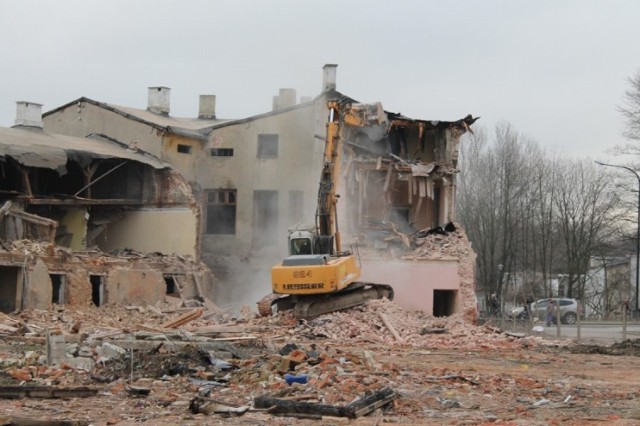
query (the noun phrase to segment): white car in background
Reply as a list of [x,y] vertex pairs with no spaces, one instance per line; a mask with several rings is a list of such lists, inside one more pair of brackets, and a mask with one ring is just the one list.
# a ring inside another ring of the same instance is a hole
[[[578,316],[581,311],[580,306],[577,300],[572,298],[550,298],[545,299],[541,299],[531,304],[531,312],[533,312],[533,316],[538,318],[539,320],[546,321],[547,307],[550,300],[553,300],[556,306],[559,305],[560,309],[560,319],[562,324],[574,324],[577,322]],[[553,315],[556,316],[556,307],[553,308]]]
[[[530,317],[530,313],[534,313],[531,315],[541,321],[546,321],[546,316],[547,308],[550,298],[540,299],[530,305],[528,310],[522,306],[514,308],[510,311],[508,316],[513,319],[520,320],[528,320]],[[561,322],[565,324],[573,324],[577,323],[578,313],[581,312],[578,301],[572,298],[552,298],[556,304],[559,303],[560,307],[560,314]],[[554,317],[556,314],[556,310],[554,307]]]

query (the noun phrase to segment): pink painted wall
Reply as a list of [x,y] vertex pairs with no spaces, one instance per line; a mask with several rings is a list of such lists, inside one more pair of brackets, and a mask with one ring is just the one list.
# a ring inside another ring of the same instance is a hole
[[[436,260],[400,261],[390,262],[386,260],[377,261],[363,260],[361,281],[375,283],[388,284],[393,287],[395,296],[394,301],[403,308],[412,309],[421,309],[433,315],[433,291],[438,290],[460,290],[458,270],[458,262],[453,260]],[[455,307],[456,312],[460,309],[460,295],[458,291],[456,296]]]

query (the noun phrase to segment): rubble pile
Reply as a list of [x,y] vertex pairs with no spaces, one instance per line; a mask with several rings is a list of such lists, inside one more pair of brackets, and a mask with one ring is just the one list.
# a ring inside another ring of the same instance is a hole
[[[307,402],[337,405],[327,410],[349,417],[357,417],[395,398],[395,392],[383,391],[385,380],[365,377],[369,375],[359,371],[367,363],[373,368],[372,354],[346,352],[335,348],[335,341],[316,349],[315,345],[301,345],[279,343],[289,327],[286,314],[274,319],[283,324],[263,328],[264,319],[260,318],[250,321],[212,313],[202,308],[178,308],[171,306],[150,307],[106,305],[101,307],[67,310],[60,306],[48,311],[40,310],[26,311],[16,315],[1,315],[0,321],[5,327],[0,331],[12,342],[0,350],[0,384],[14,384],[34,390],[43,388],[79,392],[78,385],[103,387],[109,395],[122,397],[154,395],[152,406],[190,407],[193,413],[213,414],[251,405],[254,398],[263,395],[271,403],[303,393]],[[365,400],[378,392],[383,392],[369,404],[351,405],[357,400]],[[212,407],[212,396],[227,403],[226,408]],[[281,403],[280,412],[287,413],[289,403]],[[311,405],[309,415],[324,408]],[[3,390],[18,398],[15,388]],[[149,412],[147,417],[161,416],[162,409],[155,413]],[[89,396],[87,388],[82,388],[83,396]],[[22,350],[28,343],[34,350]],[[303,339],[294,333],[293,340]]]
[[0,252],[9,252],[26,254],[43,255],[66,254],[72,253],[72,250],[65,247],[58,246],[54,243],[28,240],[27,238],[22,240],[0,241]]
[[458,224],[451,223],[444,227],[440,227],[413,232],[399,229],[397,225],[391,222],[376,221],[369,226],[369,230],[361,235],[358,242],[362,245],[361,249],[369,256],[375,256],[375,253],[384,256],[392,255],[406,260],[425,259],[437,260],[442,259],[455,259],[469,257],[473,252],[465,232]]
[[[195,308],[180,308],[168,302],[157,306],[125,306],[109,304],[98,307],[91,305],[80,308],[67,309],[61,305],[55,305],[51,310],[41,310],[37,309],[24,311],[14,315],[0,314],[0,336],[7,335],[34,337],[45,337],[46,331],[54,330],[64,333],[82,335],[87,338],[96,337],[102,338],[104,334],[112,337],[158,327],[170,316],[177,316],[181,312],[192,312]],[[207,312],[207,320],[201,320],[199,324],[204,325],[221,322],[230,321],[232,316],[218,312]]]
[[504,334],[492,328],[473,325],[463,320],[462,314],[435,318],[422,311],[406,311],[391,301],[384,299],[369,302],[365,305],[346,311],[326,314],[305,323],[297,329],[300,333],[327,338],[333,340],[352,343],[363,342],[388,345],[404,345],[412,347],[433,348],[483,349],[494,348],[516,348],[522,345],[534,345],[541,340],[537,337],[515,338]]
[[114,250],[110,252],[104,252],[96,248],[88,248],[84,250],[75,250],[49,242],[25,239],[21,240],[0,241],[0,253],[12,253],[32,256],[36,257],[43,256],[52,256],[67,260],[73,259],[80,260],[97,264],[112,262],[116,260],[138,260],[142,259],[167,264],[186,264],[195,263],[194,257],[187,255],[168,254],[156,253],[144,253],[129,249]]
[[426,233],[420,232],[413,235],[413,242],[416,248],[411,254],[406,254],[407,258],[423,258],[436,259],[449,257],[453,257],[463,259],[470,256],[472,252],[471,246],[464,231],[461,227],[454,225],[451,231],[442,230],[442,232],[430,233]]
[[[435,318],[421,311],[406,311],[385,298],[342,312],[326,314],[312,320],[296,322],[289,311],[266,318],[245,314],[241,319],[203,306],[193,308],[166,303],[147,307],[108,305],[78,309],[53,308],[0,316],[0,420],[22,421],[26,409],[37,406],[37,416],[89,424],[101,419],[107,423],[148,422],[155,424],[209,424],[213,421],[241,424],[301,424],[307,418],[327,424],[342,424],[363,416],[403,424],[439,424],[461,419],[473,424],[504,419],[556,418],[557,413],[542,414],[544,409],[584,410],[586,399],[613,401],[626,408],[639,394],[613,388],[591,387],[582,374],[568,380],[565,369],[572,364],[563,353],[548,353],[558,344],[548,345],[539,337],[511,337],[495,328],[471,326],[459,315]],[[593,416],[610,411],[605,402],[593,405]],[[564,370],[554,376],[547,370],[556,358]],[[575,364],[581,374],[583,365]]]
[[[180,308],[168,302],[154,307],[107,305],[100,307],[90,306],[80,309],[67,309],[58,305],[49,310],[28,310],[14,315],[0,314],[0,339],[14,345],[0,348],[0,378],[1,383],[10,377],[23,383],[53,385],[89,384],[95,382],[96,377],[101,377],[100,370],[104,367],[112,368],[111,361],[116,360],[121,363],[121,369],[129,370],[128,363],[122,364],[123,358],[131,355],[129,350],[136,349],[136,343],[150,342],[155,351],[160,350],[160,345],[153,345],[153,339],[176,345],[178,341],[208,342],[211,338],[193,334],[186,330],[177,330],[172,325],[185,317],[203,327],[232,319],[227,314],[207,311],[202,308]],[[227,345],[220,343],[211,346],[224,349]],[[121,376],[111,375],[113,380]]]

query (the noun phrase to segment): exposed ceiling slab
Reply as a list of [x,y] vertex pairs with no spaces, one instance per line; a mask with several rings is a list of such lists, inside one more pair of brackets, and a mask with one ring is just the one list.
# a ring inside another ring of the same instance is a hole
[[10,157],[24,166],[53,169],[58,171],[64,170],[68,160],[72,159],[81,163],[90,163],[92,159],[101,158],[116,158],[132,160],[148,165],[156,169],[170,168],[170,165],[148,154],[132,149],[127,148],[123,145],[110,141],[87,138],[81,138],[56,134],[49,134],[39,129],[21,128],[0,128],[0,158]]

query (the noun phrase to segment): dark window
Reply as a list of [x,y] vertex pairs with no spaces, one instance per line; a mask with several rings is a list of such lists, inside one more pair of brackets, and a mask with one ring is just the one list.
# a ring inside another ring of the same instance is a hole
[[177,147],[177,152],[180,153],[187,154],[191,154],[192,147],[188,145],[180,144],[178,144]]
[[236,189],[220,189],[218,190],[210,190],[206,192],[206,234],[235,234],[236,220]]
[[258,147],[257,158],[277,158],[278,154],[278,134],[258,134]]
[[303,222],[303,215],[304,214],[303,207],[303,198],[304,192],[297,190],[293,190],[289,192],[289,225],[294,225]]
[[271,244],[279,238],[278,229],[279,214],[278,213],[278,191],[268,190],[255,190],[253,203],[253,221],[254,231],[253,238],[259,246],[263,245]]
[[16,309],[16,305],[18,290],[18,286],[22,284],[22,280],[17,278],[21,277],[19,267],[4,266],[0,265],[0,312],[10,313]]
[[234,149],[232,148],[212,148],[210,151],[210,155],[212,156],[229,157],[234,155]]
[[164,279],[166,286],[166,294],[169,295],[179,295],[179,291],[178,293],[177,288],[175,277],[172,275],[164,275]]
[[51,302],[54,304],[64,304],[65,302],[64,298],[65,290],[64,288],[65,278],[63,275],[55,274],[50,274],[52,285],[52,298]]
[[453,315],[455,312],[456,291],[452,290],[434,290],[433,297],[433,317],[440,317]]
[[95,306],[101,306],[104,302],[104,277],[97,275],[89,275],[92,292],[92,301]]

